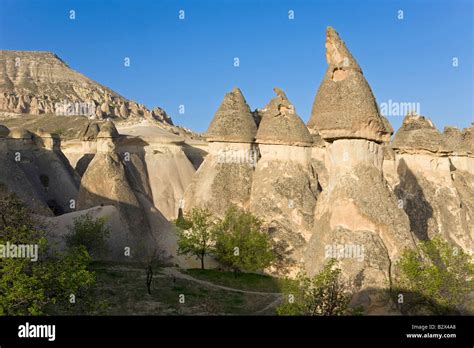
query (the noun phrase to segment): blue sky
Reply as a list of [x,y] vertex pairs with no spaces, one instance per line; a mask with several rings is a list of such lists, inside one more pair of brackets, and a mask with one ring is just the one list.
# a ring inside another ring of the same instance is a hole
[[[406,0],[400,1],[366,0],[311,1],[307,0],[214,0],[170,0],[162,1],[120,0],[48,1],[0,0],[0,49],[45,50],[54,52],[76,70],[130,99],[143,103],[148,107],[161,106],[170,114],[175,122],[198,131],[205,131],[226,92],[237,86],[241,88],[251,108],[263,107],[273,96],[273,86],[281,87],[295,106],[297,113],[307,122],[315,94],[327,67],[325,59],[325,27],[331,25],[338,31],[361,66],[378,102],[419,103],[421,113],[431,118],[440,130],[446,125],[466,126],[474,120],[473,93],[473,2],[469,0]],[[395,129],[400,126],[403,116],[388,116]],[[185,20],[178,19],[179,10],[185,10]],[[75,10],[76,20],[69,19],[69,10]],[[124,67],[125,56],[130,58],[130,67]],[[234,67],[234,57],[239,57],[240,67]],[[295,19],[288,19],[288,10],[293,10]],[[178,112],[180,104],[185,106],[184,115]],[[458,67],[453,67],[453,57],[458,59]],[[403,20],[398,19],[399,10],[403,11]]]

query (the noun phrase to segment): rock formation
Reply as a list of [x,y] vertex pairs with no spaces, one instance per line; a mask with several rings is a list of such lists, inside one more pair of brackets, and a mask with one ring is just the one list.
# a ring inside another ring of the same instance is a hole
[[440,234],[446,239],[467,251],[474,251],[474,230],[472,222],[474,218],[474,175],[474,159],[469,149],[469,127],[462,131],[452,127],[446,129],[444,135],[440,133],[429,119],[413,114],[409,114],[405,118],[402,126],[397,132],[391,145],[395,152],[394,167],[387,171],[387,175],[392,177],[391,184],[410,220],[411,229],[420,240],[428,240]]
[[250,197],[252,176],[257,158],[257,152],[254,144],[257,128],[250,109],[241,92],[238,88],[234,88],[231,92],[226,94],[209,127],[206,136],[209,146],[209,153],[195,175],[192,182],[185,193],[184,210],[188,211],[197,206],[205,206],[218,215],[223,214],[231,205],[235,205],[247,208]]
[[49,224],[54,240],[63,243],[62,238],[75,218],[85,214],[108,219],[111,230],[109,259],[131,261],[157,251],[174,264],[184,267],[197,267],[197,261],[177,255],[177,237],[172,224],[181,208],[188,212],[195,207],[204,207],[221,217],[230,206],[235,205],[249,210],[263,220],[266,229],[277,245],[278,264],[267,271],[273,274],[293,276],[301,267],[310,275],[317,273],[331,257],[338,259],[344,275],[358,291],[351,305],[362,305],[369,314],[392,313],[392,306],[379,290],[389,288],[396,271],[394,266],[404,249],[416,247],[416,243],[439,235],[455,246],[469,252],[474,252],[474,124],[462,130],[447,126],[442,134],[429,119],[415,114],[408,114],[391,142],[393,130],[387,119],[380,114],[374,96],[361,68],[335,30],[328,27],[326,35],[326,56],[328,68],[316,94],[308,126],[304,124],[283,91],[275,87],[276,95],[265,108],[251,111],[238,87],[226,94],[205,135],[207,142],[189,129],[174,126],[166,112],[158,107],[150,111],[144,105],[128,100],[71,69],[54,54],[43,52],[0,51],[0,116],[14,114],[17,126],[21,114],[42,114],[86,115],[95,120],[77,117],[81,122],[72,123],[75,131],[87,124],[81,132],[62,141],[53,131],[57,117],[47,124],[17,127],[0,125],[0,192],[14,192]]
[[34,134],[23,128],[15,128],[9,129],[4,126],[0,126],[0,161],[2,165],[0,173],[0,181],[9,191],[13,192],[36,212],[48,215],[54,214],[58,215],[74,210],[74,201],[77,195],[79,184],[79,178],[60,149],[60,140],[57,135],[41,132]]
[[126,99],[110,89],[101,85],[70,68],[69,66],[53,53],[36,51],[18,51],[0,50],[0,112],[23,114],[52,114],[68,116],[77,115],[87,116],[93,118],[147,118],[156,120],[168,125],[172,125],[171,119],[161,108],[156,108],[150,111],[145,106]]
[[377,294],[377,288],[389,286],[393,272],[392,266],[404,248],[414,247],[415,243],[410,231],[409,221],[404,211],[398,207],[398,200],[382,176],[383,150],[381,143],[389,140],[392,130],[388,123],[379,114],[375,100],[359,66],[334,29],[328,27],[326,41],[328,69],[317,93],[308,126],[318,133],[326,143],[325,166],[328,172],[328,181],[317,201],[313,234],[306,250],[306,270],[311,274],[315,274],[330,257],[340,259],[344,274],[350,278],[359,293],[354,299],[354,304],[361,304],[374,311],[387,305]]
[[[193,263],[178,256],[176,238],[172,224],[168,220],[172,217],[165,217],[154,202],[154,197],[156,193],[156,201],[166,205],[166,196],[161,192],[153,191],[156,185],[149,174],[148,162],[143,147],[146,142],[140,139],[120,135],[112,121],[99,124],[92,124],[88,126],[84,133],[88,140],[83,143],[85,149],[89,151],[92,159],[86,157],[84,163],[85,169],[82,176],[78,199],[78,209],[83,210],[101,206],[114,206],[118,212],[122,223],[122,229],[116,229],[110,239],[111,258],[117,260],[130,260],[130,257],[134,258],[157,252],[164,256],[166,260],[185,266],[192,266]],[[124,255],[124,250],[128,247],[131,251],[131,256]],[[188,160],[187,163],[193,172],[192,166]]]
[[261,156],[257,164],[253,177],[250,204],[250,210],[265,221],[278,247],[278,251],[281,259],[276,271],[280,273],[291,271],[301,264],[305,246],[311,235],[313,222],[313,213],[318,193],[318,183],[313,170],[310,165],[312,138],[307,128],[295,111],[294,107],[290,102],[283,91],[275,87],[276,96],[265,108],[256,137],[256,141]]
[[116,207],[119,212],[123,222],[127,227],[128,233],[120,236],[116,235],[112,236],[113,244],[114,258],[124,258],[123,250],[127,247],[142,253],[149,252],[148,247],[157,244],[152,235],[144,210],[129,181],[127,174],[126,165],[122,157],[116,150],[116,143],[118,139],[118,133],[112,122],[108,122],[101,127],[96,139],[96,152],[92,160],[88,165],[82,177],[78,198],[78,209],[81,210],[99,206],[112,205]]
[[131,160],[127,163],[132,165],[136,168],[141,168],[137,172],[147,173],[150,191],[149,196],[151,197],[155,207],[170,221],[175,220],[184,195],[185,190],[191,182],[195,172],[195,168],[187,156],[184,149],[194,148],[187,143],[185,138],[167,132],[152,123],[145,122],[135,125],[118,127],[123,135],[118,144],[118,149],[121,154],[129,154]]
[[389,141],[393,130],[386,119],[380,116],[376,102],[370,87],[364,77],[361,69],[335,30],[329,26],[326,35],[326,57],[328,68],[315,98],[310,119],[308,126],[310,130],[316,129],[323,138],[328,140],[343,139],[365,139],[377,142]]

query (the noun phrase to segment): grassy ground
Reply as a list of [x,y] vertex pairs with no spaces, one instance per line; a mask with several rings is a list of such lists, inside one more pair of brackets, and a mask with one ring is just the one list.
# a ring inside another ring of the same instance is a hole
[[270,276],[248,273],[241,273],[225,272],[214,270],[190,269],[186,271],[186,273],[198,279],[209,281],[215,284],[238,289],[250,291],[277,293],[281,293],[283,288],[290,280],[271,277]]
[[[145,278],[145,270],[136,265],[109,263],[93,263],[92,270],[96,272],[97,283],[94,289],[78,300],[75,308],[60,312],[52,310],[50,314],[72,314],[129,315],[272,315],[276,313],[272,306],[267,307],[277,299],[276,295],[252,294],[224,290],[185,279],[175,278],[166,274],[163,268],[158,267],[154,269],[154,276],[151,296],[147,292]],[[270,277],[263,277],[265,280],[258,280],[259,276],[247,276],[242,277],[241,287],[255,290],[255,283],[263,291],[275,290],[277,287],[272,287]],[[211,276],[220,284],[231,285],[230,281],[226,281],[232,274],[224,274],[223,277]],[[93,303],[94,309],[83,309],[80,305],[81,300]],[[181,295],[184,295],[184,303],[180,303]],[[192,270],[190,274],[199,272]],[[234,285],[239,283],[235,280]],[[78,308],[82,308],[79,313]]]
[[41,128],[46,132],[55,133],[65,140],[73,139],[77,138],[79,134],[85,127],[90,120],[86,117],[80,116],[76,116],[34,115],[22,115],[21,117],[13,118],[8,118],[0,121],[0,123],[10,128],[15,127],[22,127],[34,132]]

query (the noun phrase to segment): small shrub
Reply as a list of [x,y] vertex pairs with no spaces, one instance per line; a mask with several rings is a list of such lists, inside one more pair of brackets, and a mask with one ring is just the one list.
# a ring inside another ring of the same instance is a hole
[[67,247],[71,249],[76,247],[83,246],[94,259],[105,255],[108,251],[107,244],[107,239],[110,234],[110,230],[106,223],[106,218],[100,218],[94,219],[88,214],[77,217],[74,219],[73,226],[69,226],[69,232],[65,237]]

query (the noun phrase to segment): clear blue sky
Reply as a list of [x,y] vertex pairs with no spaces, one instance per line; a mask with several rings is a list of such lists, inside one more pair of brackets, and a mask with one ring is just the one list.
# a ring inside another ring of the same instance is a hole
[[[172,0],[162,1],[120,0],[50,1],[0,0],[0,49],[45,50],[54,52],[74,69],[120,93],[125,97],[143,103],[149,107],[162,106],[177,123],[201,132],[206,129],[226,92],[237,86],[241,88],[252,109],[264,106],[273,96],[272,87],[278,86],[285,90],[300,116],[307,122],[316,91],[327,67],[325,60],[325,27],[331,25],[338,31],[361,66],[379,103],[391,101],[420,103],[421,113],[430,117],[441,130],[447,124],[464,127],[474,120],[473,93],[473,0],[412,0],[394,1],[372,0],[355,1],[263,0],[242,1],[232,0],[210,1]],[[403,116],[390,116],[389,120],[396,129],[400,126]],[[69,20],[69,10],[76,10],[76,20]],[[131,57],[131,67],[124,67],[124,57]],[[233,67],[234,57],[240,57],[240,68]],[[295,20],[288,20],[288,10],[294,10]],[[178,11],[185,10],[185,20],[179,20]],[[459,67],[452,67],[453,56],[458,58]],[[180,104],[185,105],[185,115],[178,112]],[[403,10],[404,20],[398,20],[398,10]]]

